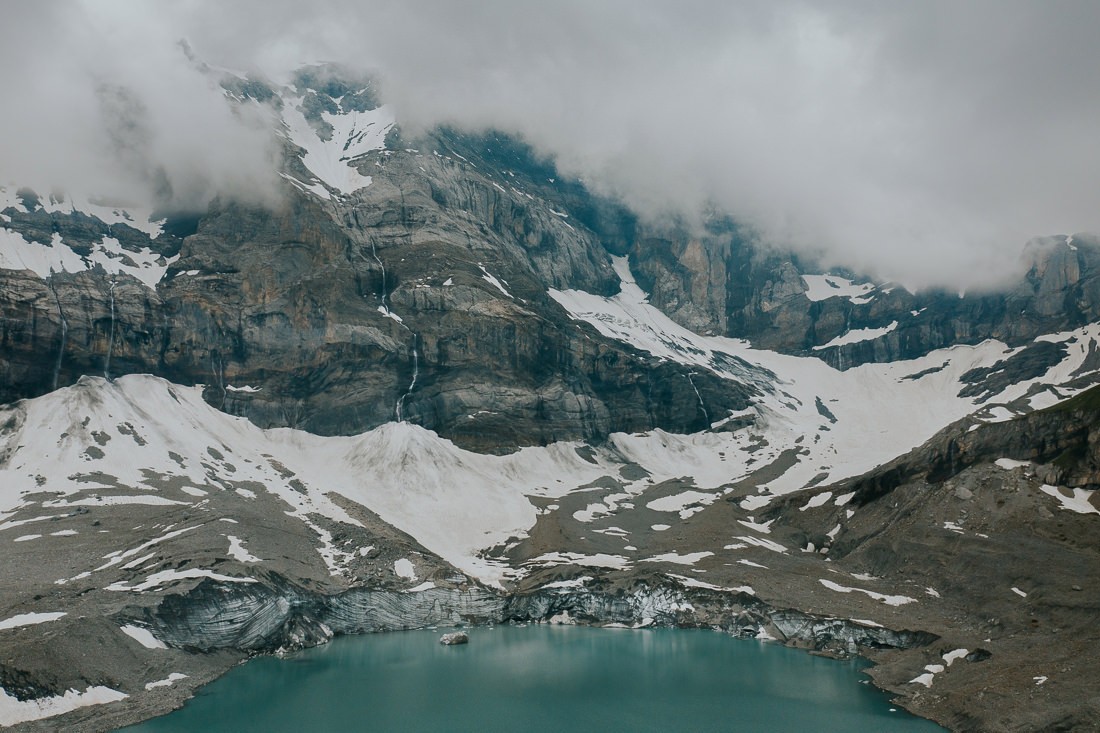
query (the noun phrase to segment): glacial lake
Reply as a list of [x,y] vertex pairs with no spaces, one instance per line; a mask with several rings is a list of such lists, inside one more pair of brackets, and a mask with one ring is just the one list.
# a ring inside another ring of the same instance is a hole
[[834,661],[775,644],[734,638],[715,631],[667,629],[627,630],[537,625],[521,627],[472,628],[468,645],[446,647],[437,642],[442,631],[408,631],[339,638],[332,643],[285,659],[262,657],[237,668],[205,688],[181,710],[124,730],[130,733],[360,731],[502,732],[621,731],[759,731],[769,733],[887,732],[928,733],[945,729],[893,707],[886,695],[865,682],[864,661]]

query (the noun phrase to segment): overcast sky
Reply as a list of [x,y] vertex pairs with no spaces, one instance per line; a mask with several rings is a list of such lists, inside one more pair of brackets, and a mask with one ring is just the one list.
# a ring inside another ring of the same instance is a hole
[[826,252],[830,261],[912,284],[976,285],[1014,269],[1023,245],[1032,236],[1100,229],[1100,3],[1063,1],[779,2],[604,0],[536,2],[513,0],[445,1],[271,0],[152,2],[147,1],[6,1],[0,31],[0,82],[4,97],[0,126],[0,177],[14,182],[52,182],[138,198],[149,189],[170,190],[177,206],[198,206],[218,191],[261,198],[270,190],[273,146],[262,115],[234,114],[176,45],[185,37],[203,62],[276,76],[301,63],[333,61],[376,72],[403,125],[413,127],[445,122],[473,128],[489,125],[520,133],[563,168],[653,216],[717,205],[755,226],[772,242]]

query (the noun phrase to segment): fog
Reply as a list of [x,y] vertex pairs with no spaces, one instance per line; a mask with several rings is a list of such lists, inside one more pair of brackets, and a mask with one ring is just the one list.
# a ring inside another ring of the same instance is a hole
[[8,4],[0,36],[0,67],[7,96],[0,126],[0,179],[108,188],[114,193],[194,208],[219,193],[265,200],[274,188],[272,127],[260,108],[235,113],[177,44],[185,38],[201,62],[281,78],[297,64],[330,61],[375,73],[404,127],[413,131],[444,122],[472,130],[493,127],[516,133],[595,189],[618,196],[648,218],[692,217],[711,207],[728,211],[777,246],[818,253],[828,262],[917,286],[973,287],[994,282],[1015,270],[1023,243],[1037,235],[1100,230],[1100,142],[1100,54],[1092,36],[1100,24],[1100,4],[1089,2],[755,2],[525,2],[498,0],[471,2],[180,2],[169,4],[92,1]]

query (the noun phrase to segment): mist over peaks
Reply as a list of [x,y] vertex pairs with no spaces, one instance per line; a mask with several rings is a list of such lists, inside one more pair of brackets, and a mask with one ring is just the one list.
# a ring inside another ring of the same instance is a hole
[[333,0],[306,7],[290,2],[187,2],[156,6],[119,2],[20,3],[11,7],[0,35],[0,66],[13,111],[0,125],[6,144],[0,150],[0,174],[22,183],[96,188],[101,195],[151,197],[161,206],[202,207],[217,194],[272,201],[281,130],[262,103],[229,104],[213,70],[224,67],[288,83],[301,65],[325,60],[377,74],[379,92],[408,132],[444,123],[466,130],[494,128],[517,134],[596,190],[618,196],[645,217],[693,216],[712,207],[727,211],[777,246],[820,253],[823,261],[914,286],[987,286],[1019,270],[1022,245],[1034,236],[1099,230],[1100,147],[1095,144],[1094,120],[1100,117],[1100,56],[1090,35],[1100,23],[1100,6],[1083,1],[1047,5],[1024,1],[890,5],[852,1],[819,6],[798,2],[692,2],[677,8],[657,2],[557,3],[348,2]]

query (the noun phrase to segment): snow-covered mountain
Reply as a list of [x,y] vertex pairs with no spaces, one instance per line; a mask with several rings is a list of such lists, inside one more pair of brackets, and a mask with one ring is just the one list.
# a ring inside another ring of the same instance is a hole
[[[876,659],[879,684],[901,695],[909,708],[959,728],[1028,729],[1087,720],[1078,696],[1099,670],[1080,656],[1098,643],[1089,623],[1099,582],[1089,405],[1100,374],[1100,242],[1086,234],[1035,240],[1022,281],[1001,294],[914,293],[762,249],[735,224],[716,218],[701,232],[650,224],[568,180],[514,139],[441,129],[407,140],[371,85],[312,67],[283,84],[225,76],[226,103],[267,106],[284,143],[282,201],[271,210],[223,199],[192,215],[168,215],[5,183],[0,190],[0,395],[0,543],[7,559],[0,573],[0,723],[104,730],[175,704],[247,653],[321,643],[333,634],[438,623],[572,618],[591,623],[708,625]],[[1031,695],[1032,710],[1008,719],[1000,697],[974,702],[981,687]]]

